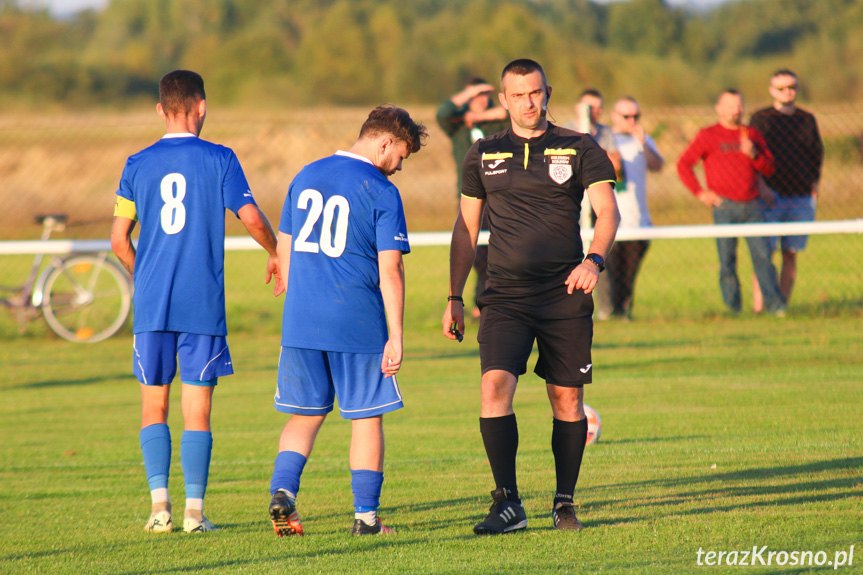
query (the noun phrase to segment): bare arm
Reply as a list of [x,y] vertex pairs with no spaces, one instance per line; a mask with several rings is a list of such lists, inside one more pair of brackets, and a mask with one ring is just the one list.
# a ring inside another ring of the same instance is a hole
[[477,84],[466,87],[465,89],[454,95],[450,99],[454,105],[461,107],[465,105],[478,95],[486,92],[490,92],[495,90],[494,86],[487,84]]
[[664,158],[660,155],[651,146],[647,145],[644,148],[644,152],[648,170],[654,172],[658,172],[664,167]]
[[269,256],[266,271],[266,283],[269,284],[272,277],[277,277],[274,286],[274,297],[279,295],[284,291],[283,283],[280,279],[280,269],[276,237],[272,227],[265,214],[255,204],[248,204],[239,209],[237,214],[250,236],[268,252]]
[[277,278],[277,284],[276,288],[279,294],[287,290],[290,268],[290,261],[292,245],[292,236],[279,231],[278,235],[277,248],[277,255],[278,265],[281,272]]
[[470,111],[466,112],[464,118],[465,122],[468,126],[472,126],[477,123],[493,121],[502,121],[508,119],[508,114],[507,110],[500,106],[495,106],[480,112],[476,112]]
[[664,159],[655,147],[653,140],[648,138],[643,126],[636,123],[631,132],[632,135],[640,145],[644,154],[648,171],[657,172],[661,170],[664,164]]
[[112,250],[129,273],[133,274],[136,256],[136,251],[131,239],[131,234],[137,222],[131,219],[120,216],[114,216],[111,233],[111,240]]
[[654,172],[660,171],[664,165],[664,159],[655,147],[654,141],[647,139],[642,126],[639,124],[635,127],[640,133],[640,135],[634,132],[635,137],[637,138],[642,145],[648,170]]
[[[605,259],[613,244],[620,221],[620,217],[614,192],[610,184],[605,182],[595,184],[587,189],[590,202],[597,216],[594,228],[594,235],[588,253],[595,253]],[[587,259],[574,268],[565,282],[567,293],[572,294],[575,289],[582,289],[586,293],[591,293],[599,278],[599,268]]]
[[399,370],[402,362],[403,354],[403,330],[405,279],[402,252],[398,250],[386,250],[378,253],[378,260],[380,280],[380,287],[389,327],[389,338],[385,346],[381,367],[381,371],[388,377],[395,375]]
[[[455,223],[452,235],[450,257],[450,290],[449,295],[462,296],[463,290],[475,258],[482,213],[486,201],[462,195],[461,200],[460,211]],[[442,321],[443,335],[450,339],[458,339],[450,330],[453,322],[457,323],[457,328],[460,333],[464,333],[464,309],[463,302],[448,301]]]

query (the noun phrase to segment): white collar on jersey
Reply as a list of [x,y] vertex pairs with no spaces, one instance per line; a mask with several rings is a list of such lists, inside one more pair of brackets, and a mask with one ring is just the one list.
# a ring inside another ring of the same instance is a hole
[[334,155],[344,156],[356,159],[365,162],[369,164],[374,165],[372,161],[364,156],[341,150],[337,150]]
[[176,138],[197,137],[194,134],[186,132],[187,133],[169,133],[164,135],[162,139],[169,138]]

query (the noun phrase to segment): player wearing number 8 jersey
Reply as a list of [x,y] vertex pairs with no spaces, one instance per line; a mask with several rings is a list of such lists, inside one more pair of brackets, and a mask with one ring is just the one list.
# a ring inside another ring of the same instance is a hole
[[404,109],[384,105],[371,111],[354,146],[306,166],[290,184],[279,227],[278,252],[286,291],[281,352],[275,409],[292,415],[281,435],[271,483],[270,519],[278,536],[304,533],[295,505],[301,475],[318,431],[337,397],[341,416],[352,421],[350,457],[355,513],[352,534],[360,535],[392,532],[376,518],[383,478],[383,442],[382,415],[404,406],[395,376],[401,366],[404,293],[403,254],[410,252],[401,198],[388,177],[401,169],[403,160],[421,148],[427,135],[424,127],[414,122]]
[[[145,527],[148,531],[165,532],[173,530],[167,479],[171,456],[171,439],[167,423],[169,388],[177,369],[179,355],[184,423],[181,454],[186,490],[184,529],[188,532],[210,531],[215,527],[203,516],[203,500],[207,484],[212,440],[210,421],[212,394],[219,377],[234,373],[226,339],[224,268],[225,208],[236,213],[252,237],[268,251],[267,282],[276,274],[276,296],[281,288],[275,235],[265,215],[258,209],[236,156],[230,149],[198,139],[207,112],[203,80],[194,72],[179,70],[167,74],[160,82],[160,100],[156,110],[166,122],[167,134],[158,142],[128,159],[120,182],[112,232],[112,248],[134,278],[134,339],[133,370],[141,384],[143,411],[140,439],[152,501],[152,514]],[[140,223],[138,249],[131,243],[131,232]]]

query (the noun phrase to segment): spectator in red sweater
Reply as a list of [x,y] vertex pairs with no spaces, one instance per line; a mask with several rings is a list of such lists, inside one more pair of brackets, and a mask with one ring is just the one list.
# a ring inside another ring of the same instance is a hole
[[[773,158],[760,132],[753,128],[742,125],[743,99],[737,90],[726,90],[720,95],[715,108],[720,121],[715,125],[702,129],[681,156],[677,164],[678,174],[681,180],[697,198],[713,209],[714,224],[756,223],[764,221],[763,207],[759,199],[759,174],[769,178],[775,170]],[[761,287],[765,310],[778,315],[785,315],[786,302],[779,290],[776,272],[771,260],[768,240],[763,237],[746,238],[755,274]],[[720,265],[720,286],[724,303],[734,313],[741,311],[741,294],[737,268],[737,238],[716,238]],[[707,187],[703,188],[692,169],[699,161],[703,161]]]

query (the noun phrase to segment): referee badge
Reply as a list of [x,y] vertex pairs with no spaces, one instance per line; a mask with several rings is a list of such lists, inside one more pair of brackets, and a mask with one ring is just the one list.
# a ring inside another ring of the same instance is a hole
[[553,160],[549,167],[549,174],[552,180],[559,184],[563,184],[569,180],[572,176],[572,167],[569,163],[568,158],[566,158],[567,164],[555,164]]
[[544,154],[547,158],[549,166],[549,176],[556,183],[561,185],[570,180],[573,174],[572,167],[572,157],[576,155],[576,150],[572,149],[546,149]]

